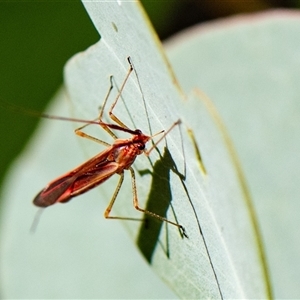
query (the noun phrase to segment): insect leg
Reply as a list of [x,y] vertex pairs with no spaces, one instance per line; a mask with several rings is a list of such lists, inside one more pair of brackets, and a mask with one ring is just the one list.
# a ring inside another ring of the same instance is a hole
[[150,216],[162,221],[166,222],[179,228],[181,233],[186,237],[188,238],[188,237],[185,230],[183,226],[174,222],[171,221],[166,218],[159,215],[150,211],[143,209],[139,207],[137,192],[136,186],[135,173],[132,167],[129,168],[129,169],[131,173],[132,181],[133,199],[133,204],[136,210],[140,211]]
[[99,125],[106,131],[115,139],[117,139],[117,137],[111,130],[111,129],[103,124],[102,123],[102,119],[104,111],[106,105],[110,94],[112,89],[113,89],[113,84],[112,80],[113,76],[111,74],[110,79],[110,86],[107,93],[100,110],[98,118],[97,118],[100,122],[100,124]]
[[93,141],[101,144],[105,146],[110,146],[112,145],[108,143],[92,136],[87,134],[80,130],[80,128],[76,129],[75,130],[75,134],[81,137],[86,138]]
[[124,173],[123,171],[120,175],[120,179],[114,193],[108,206],[106,209],[104,214],[105,218],[116,219],[118,219],[118,217],[109,216],[109,215],[114,204],[121,187],[124,179]]
[[112,89],[113,89],[113,84],[112,80],[113,76],[111,74],[110,79],[110,86],[107,93],[102,105],[99,112],[98,121],[99,119],[102,123],[102,118],[104,113],[105,105],[106,107],[107,101],[108,99]]
[[[110,85],[106,95],[104,99],[104,101],[99,113],[98,117],[92,121],[100,121],[99,125],[106,131],[115,139],[117,139],[117,137],[108,127],[103,124],[101,124],[102,122],[102,118],[104,110],[106,104],[110,94],[113,87],[112,78],[112,76],[110,76]],[[101,140],[95,138],[83,132],[81,130],[90,125],[90,123],[88,123],[74,130],[76,135],[87,138],[94,141],[102,144],[106,146],[110,146],[111,145]]]
[[[100,110],[98,118],[95,119],[94,121],[95,121],[99,120],[100,122],[101,127],[106,131],[115,139],[117,139],[117,136],[106,126],[102,124],[101,125],[102,120],[103,112],[110,94],[113,87],[112,78],[112,76],[110,76],[110,86],[105,97],[103,104]],[[83,129],[89,125],[91,124],[89,123],[86,124],[76,129],[75,130],[75,134],[81,137],[83,137],[101,144],[105,146],[110,146],[110,144],[106,142],[96,138],[90,135],[83,132],[82,129]]]
[[119,125],[124,128],[129,129],[113,112],[113,110],[117,103],[127,82],[128,79],[133,70],[133,66],[131,63],[130,59],[128,59],[129,64],[130,66],[126,76],[122,84],[114,101],[109,111],[109,115],[111,119]]
[[104,213],[104,217],[108,219],[114,219],[127,220],[142,221],[141,219],[125,217],[115,216],[110,216],[110,213],[117,197],[123,182],[124,178],[124,173],[123,171],[120,175],[120,179],[113,195],[111,199],[109,204]]
[[144,151],[145,155],[148,156],[149,156],[153,149],[155,149],[157,146],[166,136],[174,127],[181,124],[181,120],[180,119],[178,120],[172,124],[172,125],[167,131],[163,132],[163,134],[159,139],[159,140],[152,144],[151,148],[147,150]]

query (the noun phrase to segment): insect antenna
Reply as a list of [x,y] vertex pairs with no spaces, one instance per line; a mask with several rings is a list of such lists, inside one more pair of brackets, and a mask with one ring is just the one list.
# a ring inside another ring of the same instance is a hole
[[90,120],[75,118],[69,117],[57,116],[45,113],[43,113],[36,111],[32,109],[25,108],[14,104],[9,103],[1,99],[0,104],[0,106],[5,107],[5,108],[20,114],[33,116],[35,117],[49,119],[64,121],[68,121],[82,123],[91,124],[95,124],[99,125],[100,123],[98,119],[94,120]]

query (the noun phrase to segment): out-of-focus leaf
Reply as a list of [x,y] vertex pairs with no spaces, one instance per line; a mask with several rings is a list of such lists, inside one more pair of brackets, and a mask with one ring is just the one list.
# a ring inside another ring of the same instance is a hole
[[186,92],[198,86],[210,96],[218,109],[231,136],[241,162],[258,217],[266,252],[275,299],[300,298],[299,278],[300,252],[299,219],[300,205],[299,199],[300,191],[299,179],[300,161],[300,103],[299,99],[300,57],[300,16],[299,11],[278,11],[261,14],[236,17],[194,28],[182,33],[170,41],[167,52],[178,79]]

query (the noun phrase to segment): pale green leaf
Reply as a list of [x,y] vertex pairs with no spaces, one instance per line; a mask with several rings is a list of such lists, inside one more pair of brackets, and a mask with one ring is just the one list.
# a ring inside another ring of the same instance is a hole
[[[128,69],[127,56],[131,57],[138,75],[146,105],[143,100],[136,76],[132,74],[122,96],[126,106],[119,102],[114,113],[128,126],[141,128],[145,133],[154,133],[169,128],[179,117],[183,122],[180,127],[176,127],[159,146],[159,152],[152,151],[150,161],[143,157],[138,157],[135,165],[138,193],[142,207],[148,207],[168,209],[167,214],[168,220],[177,221],[185,227],[190,239],[182,238],[176,227],[170,225],[150,223],[123,222],[128,232],[153,268],[181,298],[264,298],[269,296],[268,283],[253,214],[244,183],[224,127],[210,101],[200,93],[191,94],[189,99],[185,99],[176,85],[165,59],[159,50],[159,43],[149,28],[137,2],[88,2],[84,4],[101,36],[100,42],[72,58],[66,66],[65,77],[72,116],[89,119],[95,118],[109,87],[109,76],[113,74],[115,85],[120,87]],[[81,162],[79,154],[83,148],[87,158],[103,149],[101,145],[82,139],[79,148],[74,136],[64,131],[71,125],[49,122],[22,159],[23,171],[15,171],[18,175],[4,194],[7,199],[3,233],[4,246],[1,255],[6,293],[11,297],[116,297],[118,289],[125,291],[131,279],[124,273],[122,286],[118,285],[113,278],[106,278],[101,266],[117,269],[119,273],[131,267],[132,262],[139,258],[135,250],[125,250],[119,236],[112,230],[114,221],[101,222],[101,215],[113,192],[119,178],[114,178],[100,187],[63,206],[58,204],[44,213],[37,234],[30,237],[26,224],[30,224],[35,210],[23,198],[31,197],[50,180]],[[133,209],[130,177],[128,173],[115,207],[116,214],[136,217],[140,214]],[[144,273],[139,273],[132,286],[151,285]],[[90,126],[94,135],[107,141],[111,141],[110,137],[95,126]],[[112,240],[118,254],[104,251],[103,245]],[[14,182],[25,182],[25,188],[14,189]],[[105,255],[106,259],[98,263],[99,257]],[[116,87],[110,97],[111,101],[116,94]],[[130,251],[129,259],[124,256],[126,251]],[[14,289],[16,282],[20,282],[19,289]],[[100,232],[105,232],[105,237],[100,238]],[[199,151],[203,160],[200,164]],[[150,292],[146,293],[146,297],[151,297]],[[62,109],[59,114],[66,114]]]
[[299,180],[300,118],[299,84],[300,72],[300,15],[298,11],[277,11],[262,14],[236,17],[197,27],[180,34],[169,42],[167,52],[178,79],[185,90],[189,91],[197,86],[204,90],[213,100],[221,115],[237,150],[258,217],[266,252],[266,256],[275,298],[300,298],[299,277],[300,254],[299,220],[300,204],[299,200],[300,190]]

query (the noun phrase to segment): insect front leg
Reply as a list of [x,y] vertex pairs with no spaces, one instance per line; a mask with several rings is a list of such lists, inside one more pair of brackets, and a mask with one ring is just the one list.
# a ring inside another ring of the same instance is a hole
[[171,131],[172,131],[174,127],[181,124],[181,120],[179,118],[177,121],[173,123],[171,127],[166,131],[162,131],[163,135],[154,143],[154,141],[150,149],[146,150],[144,150],[145,155],[147,156],[151,155],[150,154],[157,146],[170,132]]

